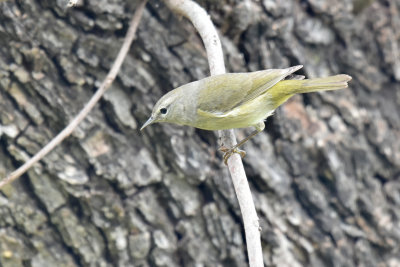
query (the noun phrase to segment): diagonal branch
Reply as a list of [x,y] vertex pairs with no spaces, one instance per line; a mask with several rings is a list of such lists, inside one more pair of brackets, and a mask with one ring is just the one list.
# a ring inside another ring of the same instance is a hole
[[116,77],[133,41],[147,0],[143,0],[137,8],[132,19],[123,43],[119,52],[110,70],[102,84],[89,101],[76,117],[71,121],[69,125],[65,128],[43,148],[36,154],[20,167],[7,176],[7,177],[0,181],[0,188],[1,188],[15,180],[25,173],[34,164],[43,158],[75,130],[78,125],[87,115],[101,98],[112,83]]
[[[228,167],[231,175],[238,200],[242,215],[244,224],[249,261],[250,267],[263,267],[263,262],[259,222],[249,186],[241,158],[238,154],[234,153],[228,160]],[[164,0],[168,7],[176,13],[184,16],[190,20],[200,35],[202,39],[207,52],[211,75],[221,74],[225,73],[225,68],[221,44],[216,30],[209,16],[204,9],[194,2],[190,0]],[[233,130],[219,131],[221,143],[228,147],[232,147],[236,142]]]

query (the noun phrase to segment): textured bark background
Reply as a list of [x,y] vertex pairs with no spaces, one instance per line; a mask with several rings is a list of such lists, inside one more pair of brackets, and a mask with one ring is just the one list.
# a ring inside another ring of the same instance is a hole
[[[307,0],[221,1],[199,1],[209,12],[221,35],[228,70],[234,72],[286,67],[298,64],[305,65],[300,74],[313,77],[344,73],[354,76],[349,89],[336,92],[317,93],[294,97],[267,120],[266,130],[245,146],[247,153],[244,162],[260,218],[265,265],[273,266],[400,266],[400,1]],[[248,266],[240,213],[229,175],[217,150],[216,133],[166,124],[151,125],[142,133],[137,129],[149,116],[151,107],[161,95],[177,86],[209,75],[204,49],[200,40],[190,23],[173,15],[160,1],[150,0],[148,4],[135,42],[119,76],[101,102],[73,135],[21,178],[0,192],[0,266]],[[119,49],[129,21],[138,1],[108,0],[86,0],[83,6],[66,10],[66,1],[25,0],[21,1],[0,1],[0,178],[12,171],[56,135],[83,106],[103,79]],[[239,139],[251,130],[246,129],[237,131]]]

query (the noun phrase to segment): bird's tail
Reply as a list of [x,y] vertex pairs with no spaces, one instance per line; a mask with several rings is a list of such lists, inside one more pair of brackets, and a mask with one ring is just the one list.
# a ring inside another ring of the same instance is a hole
[[348,82],[352,79],[350,75],[341,74],[339,75],[332,76],[321,78],[307,79],[300,81],[302,82],[298,81],[296,82],[301,86],[299,86],[295,89],[294,90],[293,94],[302,93],[306,93],[318,91],[323,91],[343,89],[348,87]]
[[319,78],[300,80],[285,80],[281,81],[267,91],[270,98],[275,108],[276,108],[282,104],[292,96],[295,94],[313,92],[319,91],[334,90],[343,89],[348,87],[348,82],[352,79],[349,75],[341,74],[339,75],[331,76],[323,78]]

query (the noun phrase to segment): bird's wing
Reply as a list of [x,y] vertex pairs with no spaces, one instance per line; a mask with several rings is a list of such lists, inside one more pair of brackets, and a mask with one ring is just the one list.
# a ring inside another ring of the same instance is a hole
[[252,100],[265,92],[281,80],[301,68],[303,66],[301,65],[285,69],[272,69],[247,73],[231,73],[214,76],[201,80],[201,89],[198,96],[201,101],[198,102],[198,110],[217,115],[222,115],[247,102]]

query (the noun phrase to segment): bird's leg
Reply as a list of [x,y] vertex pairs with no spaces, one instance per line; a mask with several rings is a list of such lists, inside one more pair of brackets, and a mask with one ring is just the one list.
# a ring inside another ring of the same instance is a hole
[[253,131],[250,135],[243,139],[238,143],[231,148],[221,147],[218,149],[223,152],[224,152],[224,157],[223,155],[224,162],[227,166],[227,161],[229,158],[233,153],[237,153],[241,155],[242,159],[246,154],[246,152],[238,148],[241,146],[250,139],[256,135],[260,132],[265,128],[265,126],[264,122],[261,122],[256,125],[255,126],[256,130]]

